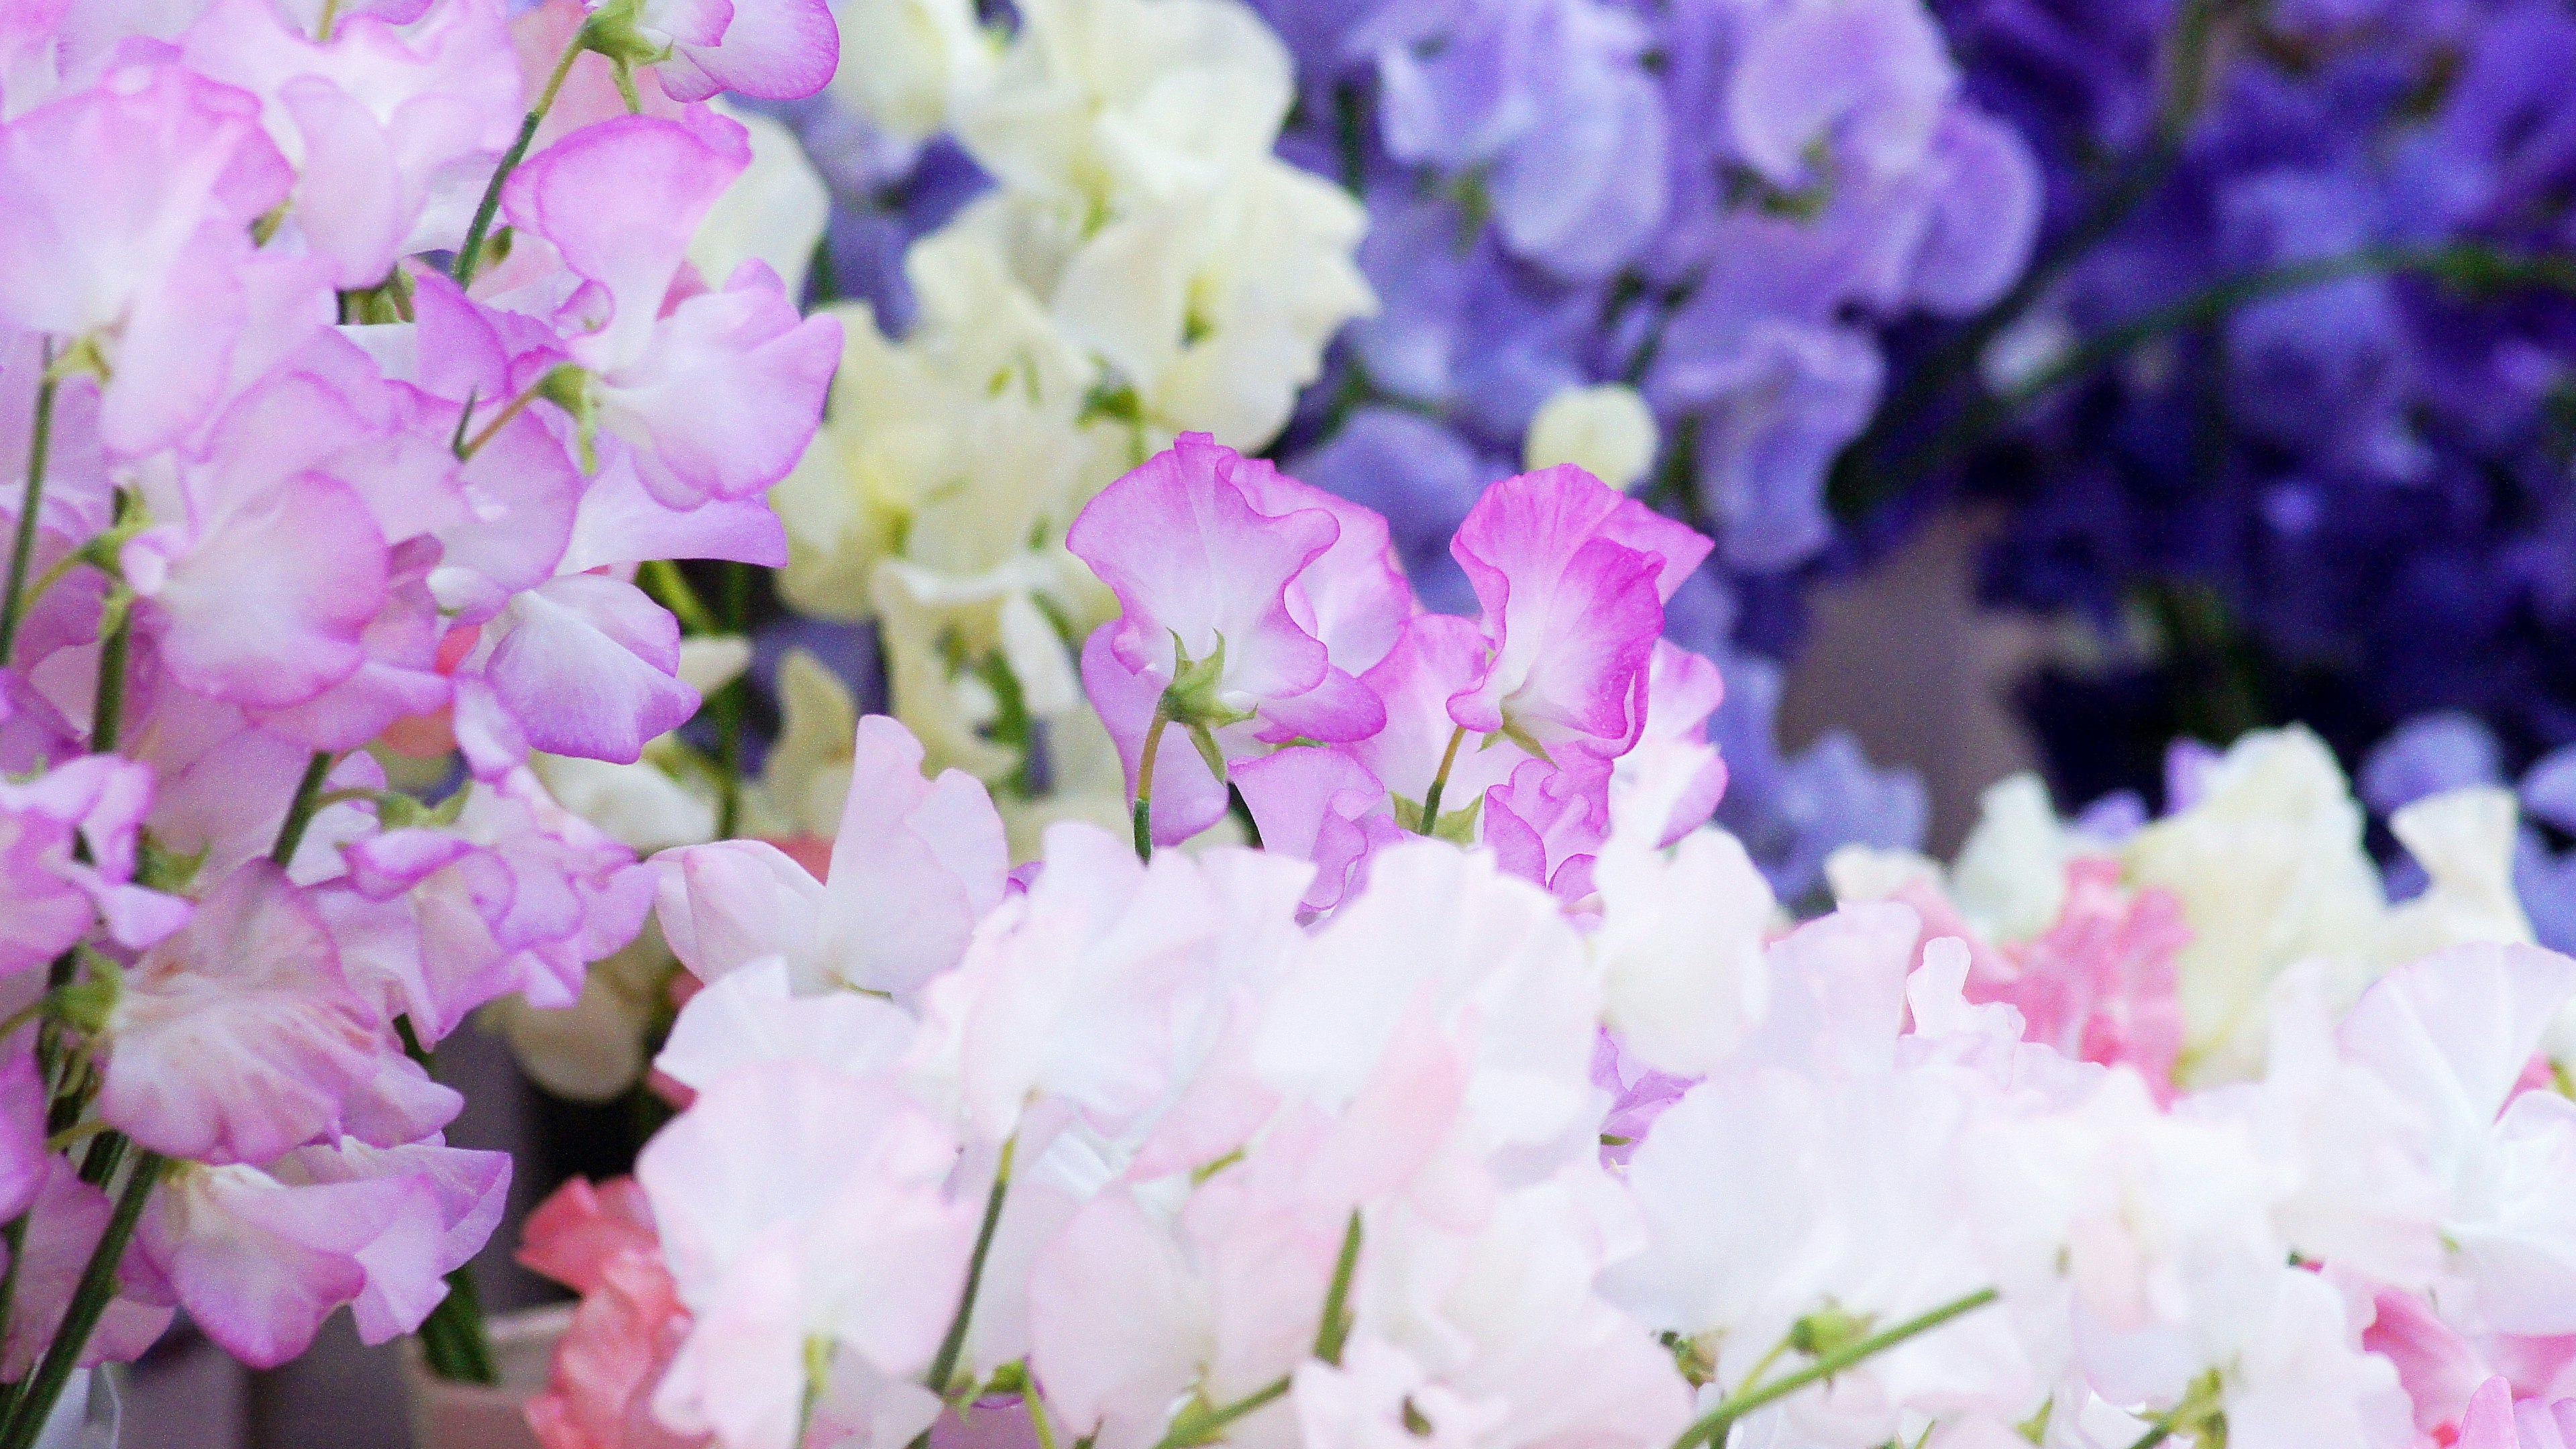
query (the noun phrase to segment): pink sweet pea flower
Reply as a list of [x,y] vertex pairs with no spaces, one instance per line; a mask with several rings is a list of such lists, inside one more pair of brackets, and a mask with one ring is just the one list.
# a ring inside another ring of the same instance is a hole
[[231,347],[249,318],[244,268],[252,252],[250,225],[285,199],[294,175],[259,126],[256,98],[173,65],[115,68],[96,85],[43,105],[0,128],[0,322],[100,347],[110,370],[99,413],[99,435],[110,450],[131,456],[175,441],[215,404],[226,383]]
[[[2185,1034],[2175,961],[2192,936],[2178,900],[2161,888],[2130,892],[2121,885],[2118,862],[2105,858],[2080,858],[2067,864],[2067,893],[2058,920],[2041,936],[2006,954],[2011,961],[2009,978],[1982,971],[1969,977],[1967,995],[1972,1002],[2005,1002],[2022,1012],[2026,1039],[2049,1044],[2073,1059],[2135,1067],[2162,1099],[2170,1096]],[[1994,957],[1982,954],[1980,965],[1990,965]]]
[[[1332,622],[1353,636],[1355,667],[1366,668],[1384,653],[1382,609],[1350,606],[1351,596],[1368,597],[1383,549],[1364,547],[1318,580],[1325,608],[1298,586],[1301,575],[1332,551],[1342,536],[1341,509],[1316,506],[1314,490],[1279,479],[1268,463],[1245,459],[1201,433],[1189,434],[1103,491],[1077,517],[1065,541],[1118,595],[1123,614],[1095,634],[1084,650],[1084,681],[1119,747],[1134,794],[1152,717],[1164,705],[1197,745],[1197,761],[1184,749],[1159,750],[1152,791],[1154,840],[1174,844],[1204,830],[1225,808],[1224,783],[1208,754],[1253,754],[1255,742],[1352,741],[1374,734],[1385,725],[1385,709],[1310,627]],[[1333,583],[1346,570],[1358,583]]]
[[679,121],[634,115],[582,129],[519,168],[505,189],[504,205],[512,224],[551,243],[580,285],[555,313],[570,355],[591,376],[588,398],[601,427],[631,443],[642,480],[655,497],[675,508],[754,495],[787,475],[818,426],[826,388],[841,356],[840,324],[829,318],[801,318],[772,271],[748,262],[717,291],[701,290],[686,266],[686,248],[706,210],[748,163],[748,143],[738,122],[695,111]]
[[709,1442],[706,1436],[676,1434],[651,1415],[650,1397],[693,1325],[661,1256],[649,1205],[640,1186],[629,1177],[598,1185],[574,1178],[529,1216],[518,1256],[520,1263],[582,1294],[571,1324],[555,1348],[547,1392],[528,1402],[528,1423],[545,1449],[684,1449]]
[[[955,1310],[979,1214],[976,1201],[951,1201],[942,1186],[957,1163],[957,1142],[926,1111],[893,1086],[800,1062],[749,1067],[714,1084],[644,1149],[637,1166],[681,1301],[695,1322],[653,1398],[656,1417],[681,1433],[712,1433],[730,1449],[790,1449],[808,1391],[807,1344],[819,1339],[870,1367],[907,1406],[901,1438],[928,1426],[938,1401],[916,1383]],[[738,1171],[746,1159],[766,1164],[757,1176]]]
[[187,519],[161,524],[128,541],[120,555],[124,571],[137,596],[137,627],[156,640],[162,661],[179,683],[209,696],[252,707],[281,708],[303,704],[357,672],[369,657],[361,640],[387,599],[387,555],[375,518],[354,490],[332,478],[307,471],[273,482],[235,472],[194,476],[187,485]]
[[1497,482],[1470,513],[1451,546],[1482,604],[1489,659],[1475,683],[1452,698],[1449,710],[1458,724],[1475,733],[1514,735],[1543,753],[1570,742],[1604,756],[1617,756],[1635,744],[1644,729],[1650,670],[1667,600],[1711,550],[1711,541],[1614,490],[1572,464]]
[[164,1155],[216,1163],[267,1162],[333,1126],[349,1093],[374,1077],[381,1044],[377,1019],[344,978],[334,941],[314,907],[273,864],[254,859],[209,890],[186,928],[146,953],[131,971],[107,1020],[99,1113],[136,1141]]
[[1327,911],[1350,894],[1365,888],[1367,860],[1375,851],[1403,839],[1385,787],[1346,750],[1306,746],[1235,764],[1232,775],[1260,832],[1262,849],[1314,862],[1317,872],[1302,901],[1307,910]]
[[1539,759],[1522,762],[1506,784],[1489,788],[1484,798],[1483,835],[1504,870],[1540,885],[1571,905],[1592,895],[1594,857],[1610,833],[1609,763],[1578,752],[1568,752],[1569,763],[1559,768]]
[[155,1193],[138,1232],[140,1253],[209,1336],[252,1367],[273,1367],[301,1355],[326,1316],[344,1303],[352,1307],[362,1342],[380,1343],[416,1329],[447,1292],[444,1275],[471,1257],[498,1223],[510,1171],[507,1154],[465,1151],[429,1144],[384,1151],[346,1144],[300,1149],[267,1167],[180,1165]]
[[[0,975],[32,969],[75,945],[101,919],[115,939],[132,948],[152,945],[179,929],[189,917],[189,902],[127,883],[134,868],[137,833],[152,801],[154,776],[151,766],[104,756],[90,756],[69,762],[20,785],[0,779]],[[87,860],[75,852],[85,842]]]
[[836,22],[826,0],[643,0],[633,8],[631,23],[644,38],[670,51],[655,69],[665,93],[681,102],[700,101],[725,90],[757,99],[788,100],[815,94],[829,81],[839,62],[840,43]]
[[838,985],[909,998],[932,977],[956,965],[979,921],[1001,903],[1010,862],[1003,827],[982,783],[955,769],[924,779],[922,746],[898,720],[871,714],[857,724],[849,794],[822,880],[772,844],[756,841],[725,841],[661,852],[651,865],[658,879],[658,916],[673,951],[702,981],[713,983],[743,967],[774,956],[784,962],[794,989],[810,993]]
[[[0,1379],[21,1383],[57,1334],[76,1287],[110,1219],[111,1205],[104,1190],[81,1181],[68,1158],[56,1155],[45,1158],[45,1171],[27,1214],[27,1235],[15,1265],[17,1284],[0,1359]],[[129,1252],[118,1270],[119,1294],[110,1300],[81,1360],[83,1364],[133,1361],[159,1338],[174,1317],[169,1293],[140,1254]]]
[[449,0],[406,32],[373,15],[342,13],[328,41],[314,42],[263,0],[219,0],[179,40],[183,62],[198,73],[258,95],[268,135],[300,172],[290,214],[308,246],[330,260],[337,289],[365,289],[380,283],[401,255],[455,246],[461,239],[477,189],[517,129],[522,105],[509,35],[498,0]]
[[424,1042],[435,1042],[450,1033],[475,1006],[517,990],[540,1008],[573,1005],[590,963],[632,940],[651,906],[653,882],[628,849],[552,800],[531,772],[522,767],[492,782],[475,782],[454,827],[397,829],[346,846],[346,879],[316,893],[342,946],[349,976],[383,1018],[406,1015]]

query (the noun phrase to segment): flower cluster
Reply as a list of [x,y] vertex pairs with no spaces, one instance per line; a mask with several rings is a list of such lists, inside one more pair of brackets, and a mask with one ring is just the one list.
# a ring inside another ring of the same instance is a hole
[[[2392,910],[2360,849],[2360,812],[2312,739],[2269,735],[2196,765],[2194,804],[2167,819],[2059,822],[2029,784],[2009,786],[1956,868],[1854,854],[1834,864],[1846,902],[1793,926],[1734,837],[1708,826],[1709,751],[1659,730],[1659,711],[1706,697],[1666,645],[1608,681],[1619,648],[1545,627],[1608,617],[1612,581],[1650,598],[1663,555],[1638,548],[1606,486],[1564,469],[1498,485],[1461,530],[1460,561],[1494,587],[1482,625],[1416,613],[1384,655],[1465,659],[1468,675],[1394,688],[1341,653],[1384,561],[1335,557],[1365,516],[1195,437],[1105,491],[1076,525],[1125,609],[1085,650],[1102,717],[1190,735],[1139,777],[1143,825],[1216,806],[1215,780],[1311,770],[1365,873],[1295,838],[1158,853],[1078,820],[1049,828],[1041,861],[1014,871],[988,792],[960,770],[922,776],[923,746],[890,718],[858,722],[853,790],[821,880],[764,844],[726,841],[657,858],[661,928],[700,981],[658,1061],[690,1100],[624,1183],[569,1186],[533,1221],[524,1259],[585,1295],[532,1420],[549,1446],[993,1443],[1596,1446],[2225,1443],[2557,1446],[2576,1412],[2576,1111],[2562,1091],[2576,963],[2535,948],[2498,879],[2513,816],[2492,791],[2433,796],[2403,826],[2436,885]],[[1487,847],[1442,839],[1452,814],[1372,780],[1432,710],[1527,757],[1485,787]],[[1589,859],[1526,872],[1490,819],[1516,798],[1561,797],[1625,737]],[[1153,498],[1170,558],[1115,551],[1128,508]],[[1466,631],[1451,653],[1413,633],[1427,619]],[[1425,827],[1376,835],[1358,805]]]
[[775,498],[791,539],[782,592],[802,611],[828,619],[877,621],[894,706],[943,765],[956,764],[1001,789],[1024,854],[1049,818],[1116,818],[1123,807],[1107,742],[1083,705],[1074,655],[1108,600],[1064,542],[1077,511],[1108,482],[1185,431],[1253,451],[1277,435],[1336,329],[1376,304],[1351,259],[1363,216],[1341,192],[1270,154],[1292,96],[1289,56],[1252,14],[1220,0],[1060,0],[1022,5],[1008,42],[986,39],[965,0],[862,7],[884,46],[845,69],[841,93],[882,135],[917,146],[930,132],[952,132],[992,185],[904,255],[908,317],[858,303],[839,309],[850,335],[825,435]]
[[509,1159],[444,1145],[461,1100],[427,1073],[428,1051],[485,1001],[571,1004],[590,964],[636,934],[654,887],[631,851],[556,803],[530,765],[540,753],[625,762],[698,710],[675,618],[629,580],[652,559],[784,560],[784,536],[761,496],[805,450],[841,347],[836,322],[805,319],[769,264],[746,257],[726,196],[753,160],[753,136],[707,97],[809,94],[832,73],[838,41],[820,0],[710,6],[561,0],[511,19],[496,0],[290,6],[220,0],[143,8],[23,7],[7,27],[0,151],[0,516],[11,544],[0,608],[0,987],[11,1009],[0,1065],[0,1219],[8,1220],[0,1444],[29,1444],[75,1366],[139,1354],[179,1310],[252,1365],[292,1358],[342,1304],[370,1343],[420,1327],[499,1219]]
[[[1264,6],[1299,53],[1306,104],[1299,154],[1370,200],[1373,226],[1361,257],[1388,308],[1353,330],[1350,367],[1321,446],[1346,466],[1314,475],[1388,510],[1411,545],[1433,549],[1473,492],[1437,494],[1437,480],[1480,472],[1492,457],[1578,446],[1624,486],[1664,459],[1659,496],[1713,532],[1731,569],[1770,573],[1806,560],[1830,540],[1822,487],[1833,456],[1869,420],[1884,386],[1879,329],[1915,311],[1957,317],[1993,301],[2023,270],[2040,217],[2039,171],[2017,137],[1967,97],[1941,30],[1918,0],[1798,0],[1777,4],[1682,3],[1651,8],[1588,0],[1308,5],[1283,0]],[[1392,480],[1369,465],[1389,449],[1419,461]]]
[[[2405,717],[2430,709],[2472,710],[2496,724],[2523,761],[2576,738],[2569,683],[2576,610],[2565,566],[2576,510],[2569,479],[2568,188],[2576,173],[2561,69],[2576,53],[2576,20],[2550,3],[2239,5],[2202,0],[2130,6],[1963,0],[1942,7],[1970,66],[1969,88],[2017,121],[2050,172],[2051,284],[2020,298],[1984,356],[1989,398],[2020,409],[1990,451],[1969,454],[1968,485],[2008,493],[2015,507],[1989,576],[1997,596],[2028,608],[2085,610],[2117,634],[2164,634],[2164,656],[2243,653],[2258,662],[2204,728],[2231,733],[2249,719],[2336,718],[2336,744],[2354,754]],[[2179,592],[2219,605],[2223,629],[2134,631],[2122,611]],[[1924,481],[1949,448],[1889,438],[1878,497]],[[2207,660],[2185,657],[2165,690],[2192,689]]]

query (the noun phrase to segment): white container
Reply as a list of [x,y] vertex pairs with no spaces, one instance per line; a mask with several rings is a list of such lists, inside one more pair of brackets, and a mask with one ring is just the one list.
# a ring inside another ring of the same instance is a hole
[[554,1349],[571,1322],[575,1306],[570,1303],[494,1316],[487,1325],[501,1383],[490,1386],[445,1381],[430,1373],[417,1339],[406,1340],[402,1350],[403,1382],[415,1449],[538,1449],[538,1442],[525,1420],[524,1405],[547,1386]]

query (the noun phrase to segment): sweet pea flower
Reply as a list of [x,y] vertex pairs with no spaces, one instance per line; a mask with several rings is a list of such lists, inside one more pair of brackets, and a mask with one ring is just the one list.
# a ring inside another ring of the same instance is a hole
[[452,826],[416,825],[366,835],[340,850],[345,869],[314,893],[341,945],[351,980],[383,1019],[406,1016],[422,1042],[444,1039],[474,1007],[516,990],[536,1006],[570,1006],[578,999],[587,964],[631,940],[651,907],[653,882],[628,850],[555,803],[524,767],[496,781],[470,784]]
[[[653,1399],[656,1418],[681,1434],[710,1434],[728,1449],[791,1449],[809,1388],[809,1342],[863,1362],[883,1377],[881,1396],[906,1423],[895,1439],[929,1427],[939,1399],[910,1381],[926,1367],[955,1308],[975,1230],[976,1204],[951,1201],[942,1186],[957,1160],[957,1143],[927,1112],[888,1084],[798,1062],[747,1068],[712,1085],[643,1151],[637,1167],[678,1293],[694,1322]],[[774,1168],[753,1178],[732,1168],[746,1147]]]
[[234,340],[249,322],[250,226],[286,198],[294,175],[260,127],[257,98],[173,64],[113,69],[99,84],[41,105],[0,130],[0,321],[99,350],[109,376],[100,402],[99,435],[110,451],[135,456],[168,444],[196,423],[222,395]]
[[593,9],[592,26],[622,40],[630,35],[643,58],[652,58],[663,91],[676,102],[702,101],[724,90],[764,100],[790,100],[812,95],[830,81],[839,62],[839,34],[831,7],[822,0],[736,0],[730,4],[705,0],[612,0]]
[[513,225],[548,240],[581,285],[561,301],[555,321],[569,333],[568,354],[584,371],[582,407],[595,410],[599,426],[631,443],[642,482],[674,509],[751,495],[785,478],[813,435],[841,344],[839,323],[829,317],[802,319],[768,267],[747,261],[717,291],[680,286],[688,246],[706,212],[750,160],[741,125],[706,112],[674,120],[634,115],[577,131],[515,171],[504,191],[504,208]]
[[1568,464],[1504,481],[1489,489],[1462,526],[1451,548],[1482,604],[1489,658],[1473,685],[1452,697],[1449,712],[1462,730],[1505,735],[1540,757],[1569,744],[1606,757],[1624,753],[1642,734],[1655,643],[1663,627],[1663,604],[1708,554],[1710,542]]
[[336,1124],[347,1096],[374,1077],[381,1043],[379,1023],[345,978],[337,948],[319,912],[274,864],[252,860],[210,890],[185,928],[146,953],[127,978],[102,1027],[107,1047],[98,1102],[101,1115],[143,1145],[166,1155],[216,1163],[267,1163]]
[[258,95],[267,133],[299,174],[290,214],[308,245],[331,261],[334,287],[360,291],[381,283],[400,256],[459,244],[475,194],[514,135],[521,106],[507,27],[498,0],[459,0],[437,6],[407,30],[369,13],[343,13],[323,40],[311,40],[261,0],[220,0],[180,37],[181,61],[197,73]]
[[152,946],[183,926],[191,910],[188,901],[129,883],[136,861],[137,832],[151,804],[154,776],[150,766],[98,755],[73,760],[22,784],[0,780],[0,922],[0,975],[28,970],[71,948],[102,920],[115,940],[132,948]]
[[448,1291],[444,1276],[470,1258],[499,1220],[510,1174],[507,1155],[422,1144],[383,1151],[356,1144],[304,1147],[265,1167],[180,1165],[156,1194],[137,1236],[144,1261],[165,1280],[196,1322],[235,1356],[256,1367],[272,1367],[301,1355],[327,1314],[351,1304],[362,1341],[378,1344],[415,1329]]
[[706,1443],[705,1436],[680,1435],[662,1427],[650,1410],[650,1395],[692,1324],[679,1302],[642,1189],[631,1177],[597,1185],[576,1177],[529,1215],[518,1260],[582,1295],[571,1325],[555,1348],[547,1392],[529,1401],[529,1425],[545,1449],[681,1449]]
[[813,992],[834,984],[912,998],[927,981],[956,965],[979,921],[1001,902],[1009,863],[1001,825],[983,785],[958,770],[924,779],[922,746],[901,723],[875,714],[858,720],[846,800],[823,880],[765,841],[724,841],[665,852],[656,858],[659,920],[676,956],[705,982],[716,983],[744,966],[776,956],[798,991]]
[[[1338,587],[1337,565],[1328,565],[1312,595],[1299,587],[1306,569],[1327,559],[1344,533],[1338,507],[1308,506],[1317,495],[1200,434],[1188,434],[1097,496],[1074,521],[1066,545],[1100,574],[1123,606],[1120,618],[1095,633],[1084,648],[1083,675],[1126,764],[1132,794],[1151,803],[1153,839],[1174,844],[1205,830],[1225,809],[1226,758],[1256,752],[1254,744],[1365,739],[1385,725],[1385,709],[1313,630],[1336,623],[1365,636],[1381,658],[1394,632],[1383,611],[1400,600],[1379,584],[1389,572],[1382,539],[1353,560],[1354,585]],[[1197,749],[1162,751],[1159,720],[1181,726]],[[1147,740],[1158,746],[1153,778],[1141,777]],[[1379,662],[1362,648],[1351,656],[1360,669]]]
[[2535,1398],[2516,1400],[2510,1381],[2500,1376],[2487,1379],[2472,1395],[2456,1441],[2462,1449],[2563,1449],[2576,1443],[2576,1399],[2561,1398],[2550,1404]]

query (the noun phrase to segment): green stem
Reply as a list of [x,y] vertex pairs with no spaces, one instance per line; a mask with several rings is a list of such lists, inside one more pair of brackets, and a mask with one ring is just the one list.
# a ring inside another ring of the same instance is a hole
[[[986,1203],[959,1302],[923,1383],[944,1401],[970,1326],[973,1306],[979,1293],[989,1251],[994,1240],[1010,1180],[1015,1141],[1006,1141]],[[913,1442],[913,1449],[925,1449],[931,1436],[926,1428]]]
[[96,754],[113,754],[119,742],[132,628],[131,598],[122,596],[121,588],[118,596],[112,596],[107,607],[113,622],[101,646],[89,750]]
[[703,603],[676,564],[668,560],[650,560],[641,565],[638,579],[655,598],[677,617],[685,632],[706,637],[721,632],[714,616]]
[[[487,424],[470,438],[452,449],[460,461],[469,461],[498,434],[500,430],[538,399],[544,387],[542,379],[514,398]],[[461,438],[465,422],[460,417],[459,434]]]
[[461,1265],[445,1276],[449,1291],[418,1329],[426,1365],[442,1380],[495,1386],[500,1380],[477,1290],[468,1266]]
[[[715,717],[718,763],[722,772],[719,793],[718,839],[735,837],[739,826],[742,800],[743,742],[748,704],[748,681],[738,678],[727,682],[711,702]],[[731,560],[724,565],[724,621],[727,631],[737,637],[748,637],[752,589],[752,566]]]
[[270,853],[270,860],[282,869],[288,866],[299,848],[313,818],[321,807],[321,787],[337,757],[327,751],[318,751],[311,756]]
[[33,556],[49,452],[57,384],[50,371],[50,341],[44,347],[46,367],[37,389],[25,481],[8,569],[5,595],[0,595],[0,668],[8,665],[26,601],[25,587]]
[[1689,1427],[1677,1441],[1673,1449],[1693,1449],[1697,1445],[1722,1446],[1734,1423],[1755,1411],[1949,1321],[1995,1301],[2000,1295],[1992,1288],[1969,1295],[1819,1357],[1797,1371],[1770,1382],[1741,1388]]
[[2226,279],[2097,334],[2014,387],[1965,409],[1922,445],[1896,461],[1863,492],[1851,498],[1845,517],[1859,516],[1964,453],[2010,416],[2063,386],[2096,371],[2151,340],[2216,323],[2238,309],[2269,298],[2363,275],[2420,274],[2436,277],[2475,292],[2537,286],[2576,295],[2576,257],[2521,257],[2478,242],[2428,247],[2374,247],[2339,256],[2294,262]]
[[0,1434],[0,1449],[29,1449],[38,1436],[116,1290],[116,1274],[152,1190],[158,1184],[167,1162],[157,1154],[146,1151],[136,1161],[102,1234],[83,1271],[65,1316]]
[[1465,726],[1459,725],[1454,728],[1438,769],[1425,794],[1419,833],[1428,838],[1436,833],[1439,813],[1445,788],[1464,739],[1468,732]]
[[1229,1425],[1284,1396],[1290,1389],[1293,1380],[1283,1376],[1242,1399],[1221,1408],[1199,1412],[1184,1410],[1154,1449],[1192,1449],[1215,1441]]
[[1153,851],[1151,828],[1151,798],[1160,745],[1165,729],[1172,721],[1168,700],[1158,701],[1140,756],[1138,779],[1133,807],[1133,844],[1140,861],[1150,861]]
[[1347,1305],[1362,1241],[1363,1225],[1360,1212],[1354,1208],[1349,1220],[1325,1303],[1315,1343],[1314,1356],[1326,1363],[1338,1366],[1351,1326]]
[[587,27],[578,29],[557,63],[535,105],[527,112],[514,142],[499,163],[479,203],[464,240],[455,257],[450,275],[460,288],[469,287],[480,264],[482,247],[500,203],[503,186],[516,167],[524,160],[536,134],[574,64],[587,45],[589,34]]

